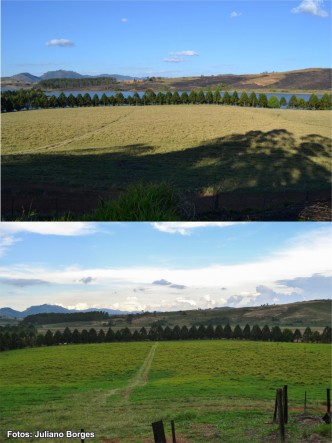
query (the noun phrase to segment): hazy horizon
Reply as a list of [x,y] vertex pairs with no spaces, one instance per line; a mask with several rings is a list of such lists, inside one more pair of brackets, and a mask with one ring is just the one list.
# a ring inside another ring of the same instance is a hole
[[71,309],[105,308],[132,311],[168,311],[229,306],[240,307],[331,298],[332,276],[330,261],[332,247],[331,224],[322,222],[291,223],[253,222],[202,222],[142,223],[25,222],[15,223],[2,222],[0,226],[0,252],[1,256],[0,275],[0,305],[22,311],[28,307],[45,304],[56,304]]

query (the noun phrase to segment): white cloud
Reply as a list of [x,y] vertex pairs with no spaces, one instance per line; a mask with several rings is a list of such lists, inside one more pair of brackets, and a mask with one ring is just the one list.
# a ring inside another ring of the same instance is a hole
[[176,57],[187,57],[196,56],[200,55],[195,51],[191,50],[184,50],[186,51],[181,51],[171,52],[170,54]]
[[[241,223],[239,222],[154,222],[152,224],[153,228],[162,232],[169,233],[173,234],[176,233],[183,235],[190,235],[194,229],[203,228],[219,227],[221,228],[230,226]],[[245,222],[241,222],[243,224]]]
[[233,11],[230,15],[231,18],[236,18],[242,15],[242,13],[240,12]]
[[123,23],[128,23],[128,19],[126,18],[122,18],[121,21]]
[[[111,307],[132,310],[173,310],[197,307],[213,307],[221,304],[237,306],[253,305],[263,303],[272,303],[275,298],[285,303],[302,299],[325,298],[331,297],[327,277],[331,276],[332,228],[327,224],[306,234],[293,239],[288,245],[261,259],[234,264],[218,264],[197,268],[176,268],[149,266],[113,268],[108,267],[102,268],[83,269],[77,266],[54,269],[38,268],[34,266],[20,265],[0,268],[0,278],[20,283],[20,279],[36,279],[50,283],[48,291],[40,298],[27,287],[19,290],[25,291],[30,303],[38,304],[45,303],[72,305],[90,300],[96,307]],[[91,276],[98,281],[98,287],[82,283],[82,276]],[[138,300],[127,299],[127,295],[134,290]],[[172,288],[174,281],[177,286],[184,286],[179,297],[179,288]],[[11,296],[5,301],[3,291],[2,299],[6,306],[11,300]],[[166,282],[163,284],[154,284],[150,282]],[[136,288],[149,289],[138,292]]]
[[310,14],[316,16],[323,17],[327,17],[328,13],[324,10],[323,10],[321,6],[323,6],[323,0],[303,0],[298,7],[292,9],[291,12],[294,13],[303,13]]
[[173,63],[180,63],[184,61],[184,59],[182,58],[178,58],[180,57],[172,56],[174,57],[170,57],[163,59],[164,62]]
[[186,57],[191,57],[200,55],[195,51],[191,50],[182,50],[184,51],[180,51],[170,52],[169,57],[168,57],[162,60],[165,62],[174,63],[180,63],[185,61],[186,59]]
[[[3,235],[1,236],[0,237],[0,257],[4,256],[7,251],[7,249],[15,243],[21,240],[11,235]],[[0,223],[0,225],[2,224],[4,223]]]
[[54,46],[67,47],[71,47],[75,46],[73,42],[71,40],[65,39],[51,39],[50,41],[46,42],[46,46]]
[[95,223],[77,222],[15,222],[2,222],[0,225],[0,235],[13,234],[26,232],[43,235],[72,236],[78,236],[92,234],[97,232],[97,226]]

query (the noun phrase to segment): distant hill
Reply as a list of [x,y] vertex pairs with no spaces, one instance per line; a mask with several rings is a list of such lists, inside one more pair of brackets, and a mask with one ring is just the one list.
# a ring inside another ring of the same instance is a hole
[[326,300],[318,300],[298,302],[278,305],[265,305],[253,307],[234,308],[230,307],[219,307],[212,309],[205,309],[170,312],[149,312],[139,313],[107,309],[98,309],[94,308],[85,310],[69,310],[60,306],[44,304],[44,305],[30,307],[22,312],[14,310],[8,307],[0,309],[0,317],[12,318],[22,319],[29,315],[48,313],[82,313],[98,311],[105,312],[112,316],[112,325],[116,328],[122,328],[127,326],[131,328],[151,327],[153,325],[157,325],[174,327],[176,325],[182,326],[203,325],[216,325],[220,324],[224,326],[228,323],[232,326],[239,324],[244,327],[247,323],[252,326],[255,324],[262,326],[266,324],[270,326],[277,325],[281,327],[305,328],[306,327],[319,327],[323,328],[331,324],[332,300],[327,298]]
[[93,308],[85,310],[78,310],[72,309],[70,310],[60,306],[56,305],[42,304],[44,305],[32,306],[21,312],[8,307],[2,308],[0,310],[0,317],[17,318],[24,318],[29,315],[41,314],[46,313],[74,313],[85,312],[102,311],[107,313],[110,315],[120,315],[129,313],[126,311],[107,309],[101,309],[103,308],[97,309]]
[[26,82],[32,82],[34,83],[40,81],[40,77],[35,76],[29,73],[21,73],[10,77],[8,77],[19,81]]
[[299,327],[324,327],[331,324],[332,300],[315,300],[278,305],[266,305],[255,307],[232,308],[228,307],[221,307],[212,309],[169,312],[141,313],[131,316],[130,320],[130,324],[127,324],[129,316],[113,318],[112,325],[116,327],[122,327],[129,326],[133,328],[148,327],[154,324],[173,327],[176,325],[183,326],[216,325],[220,324],[224,326],[228,323],[234,326],[238,324],[244,327],[247,323],[251,325],[257,324],[261,326],[267,325],[272,326],[276,325],[280,326]]
[[75,78],[75,79],[79,78],[83,78],[84,77],[80,74],[76,72],[72,71],[61,70],[58,70],[54,71],[49,71],[43,74],[39,79],[40,80],[54,79],[69,78]]
[[[11,77],[5,77],[1,79],[2,87],[11,87],[16,88],[23,87],[27,88],[35,86],[40,80],[65,79],[102,78],[113,77],[118,81],[116,90],[121,91],[144,91],[148,89],[152,89],[156,91],[173,91],[177,90],[188,91],[198,88],[208,89],[209,88],[233,91],[234,90],[241,91],[245,90],[264,91],[324,91],[331,90],[332,80],[332,69],[324,68],[310,68],[301,70],[282,72],[265,72],[258,74],[224,74],[209,76],[186,77],[174,78],[150,77],[146,79],[118,74],[103,74],[94,76],[88,75],[83,75],[73,71],[59,70],[46,72],[40,78],[27,73],[18,74]],[[99,87],[102,88],[102,82]]]

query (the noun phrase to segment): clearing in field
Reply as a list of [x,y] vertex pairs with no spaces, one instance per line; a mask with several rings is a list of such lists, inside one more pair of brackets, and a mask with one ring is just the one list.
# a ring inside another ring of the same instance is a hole
[[[175,421],[178,443],[235,443],[242,442],[261,443],[276,442],[278,438],[277,425],[272,423],[276,388],[288,385],[290,419],[287,428],[287,442],[312,441],[312,433],[328,433],[328,426],[320,425],[320,418],[325,412],[325,394],[330,378],[330,347],[326,345],[291,343],[269,343],[214,340],[203,340],[194,342],[122,343],[60,346],[45,348],[37,348],[3,352],[0,363],[1,385],[1,405],[2,429],[23,429],[30,432],[46,430],[60,432],[65,430],[94,432],[96,437],[85,441],[97,443],[142,443],[153,442],[151,423],[162,418],[166,426],[166,433],[170,442],[170,419]],[[309,424],[302,420],[304,392],[307,391],[307,413],[311,418]],[[64,439],[43,439],[42,441],[56,443]],[[2,436],[2,441],[10,442],[15,440]],[[319,442],[329,441],[321,435]],[[32,437],[31,442],[38,441]]]
[[163,180],[174,185],[176,189],[207,195],[213,195],[219,192],[236,194],[259,195],[271,193],[300,192],[307,194],[311,192],[329,191],[331,183],[331,111],[280,110],[203,105],[174,105],[176,106],[110,107],[41,110],[2,114],[2,168],[3,204],[9,209],[22,194],[26,196],[26,204],[44,198],[48,199],[72,192],[83,191],[88,201],[90,191],[96,195],[113,195],[134,183],[159,183]]

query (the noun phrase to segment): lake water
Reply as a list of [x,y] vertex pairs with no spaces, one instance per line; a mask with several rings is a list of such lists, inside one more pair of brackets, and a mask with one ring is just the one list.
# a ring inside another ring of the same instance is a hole
[[[64,95],[68,96],[72,93],[75,97],[79,94],[83,95],[87,92],[92,98],[96,93],[99,98],[105,93],[106,96],[113,96],[120,91],[103,91],[99,92],[93,91],[64,91]],[[287,103],[293,94],[298,98],[302,98],[306,100],[310,98],[311,94],[295,94],[289,93],[285,94],[273,93],[265,93],[268,99],[272,96],[276,96],[280,100],[281,97],[285,97]],[[53,96],[58,97],[62,92],[44,92],[48,96]],[[126,92],[121,92],[126,99],[129,95],[133,96],[134,92],[124,91]],[[139,96],[142,97],[145,92],[138,92]],[[316,94],[318,98],[322,98],[322,94]],[[240,98],[242,91],[237,91]],[[234,91],[229,91],[230,96]],[[256,92],[257,98],[260,92]],[[182,91],[177,91],[181,95]],[[224,94],[222,91],[221,93],[222,97]],[[188,95],[190,93],[187,91]],[[166,91],[162,93],[166,93]]]

